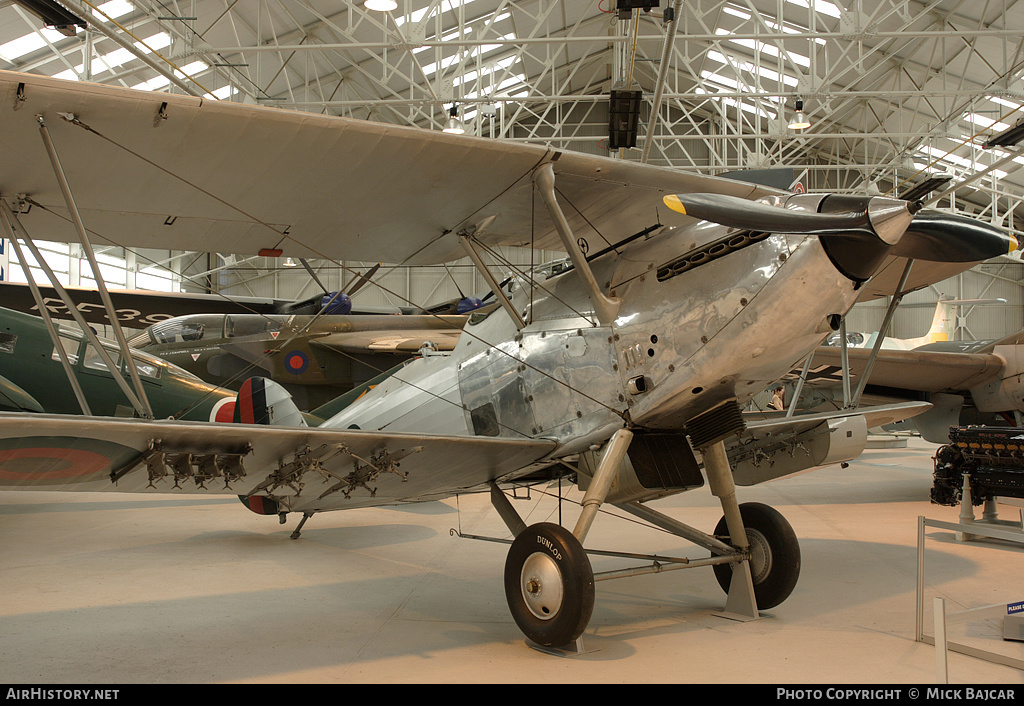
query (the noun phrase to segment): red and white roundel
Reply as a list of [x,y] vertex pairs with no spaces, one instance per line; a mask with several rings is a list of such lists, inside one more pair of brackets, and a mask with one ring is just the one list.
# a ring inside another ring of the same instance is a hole
[[210,414],[210,421],[215,422],[232,423],[234,416],[236,397],[223,397],[214,404]]

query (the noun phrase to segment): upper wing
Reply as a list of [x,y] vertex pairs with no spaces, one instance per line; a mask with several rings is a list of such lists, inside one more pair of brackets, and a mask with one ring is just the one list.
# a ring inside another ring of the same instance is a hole
[[678,172],[620,160],[556,151],[538,145],[441,133],[417,128],[47,78],[0,71],[0,193],[10,198],[22,193],[38,205],[19,218],[32,236],[77,242],[44,147],[36,115],[43,116],[85,224],[97,243],[256,255],[262,248],[279,248],[288,256],[417,264],[464,257],[457,235],[496,215],[481,238],[489,244],[560,248],[545,209],[534,207],[532,173],[540,163],[553,162],[560,199],[576,235],[587,240],[592,251],[656,223],[685,223],[693,220],[664,208],[663,195],[700,191],[750,198],[778,192],[755,184]]
[[554,450],[552,441],[382,433],[348,430],[273,427],[236,424],[210,424],[9,413],[0,413],[0,487],[13,489],[197,493],[271,497],[289,511],[327,510],[437,499],[487,486],[488,481],[516,475]]

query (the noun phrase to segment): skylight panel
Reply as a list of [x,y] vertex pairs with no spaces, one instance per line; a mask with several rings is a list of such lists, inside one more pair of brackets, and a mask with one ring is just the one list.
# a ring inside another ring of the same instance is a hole
[[58,31],[46,28],[37,31],[0,45],[0,57],[11,63],[16,59],[46,46],[47,41],[53,43],[61,40],[65,37]]
[[[400,26],[406,22],[419,22],[424,19],[432,8],[432,2],[427,7],[411,12],[407,19],[404,15],[394,17],[395,24]],[[475,0],[443,0],[439,5],[438,16],[455,9],[460,5],[468,6],[472,4]]]
[[803,8],[812,10],[816,13],[831,16],[837,18],[841,17],[841,12],[838,6],[825,0],[786,0],[791,4],[796,5]]
[[208,94],[220,100],[226,100],[239,92],[232,87],[233,86],[228,85],[215,90]]
[[[778,47],[767,43],[750,39],[728,39],[729,42],[743,46],[760,53],[768,55],[777,60],[781,60],[783,53]],[[784,55],[794,63],[808,68],[810,64],[809,58],[794,52],[790,51]],[[721,36],[728,36],[732,33],[727,29],[718,28],[715,33]]]
[[[91,74],[96,75],[120,66],[136,58],[135,54],[124,48],[120,48],[112,52],[93,59],[91,63]],[[160,32],[134,44],[140,52],[147,54],[160,49],[170,44],[172,39],[166,32]],[[54,75],[55,78],[66,80],[78,80],[84,69],[84,64],[78,64],[73,70],[69,69]]]
[[[480,72],[474,69],[465,73],[461,77],[456,77],[453,81],[453,85],[458,86],[475,80],[479,77]],[[499,61],[494,64],[492,71],[498,71],[510,67],[517,59],[516,55]]]
[[[707,54],[708,58],[726,66],[731,66],[774,82],[781,82],[782,84],[795,87],[798,83],[797,78],[762,67],[757,67],[749,62],[738,62],[731,60],[727,57],[719,52],[710,49]],[[738,88],[739,84],[733,80],[719,77],[719,81],[727,81]],[[710,72],[703,72],[713,77],[719,76]]]
[[[939,161],[963,169],[970,171],[977,171],[984,168],[973,161],[954,154],[948,154],[942,150],[931,146],[922,146],[920,151]],[[1008,173],[999,169],[990,172],[991,176],[998,179],[1004,178]]]
[[695,89],[695,93],[711,97],[725,105],[737,108],[743,111],[757,115],[770,120],[776,120],[777,114],[763,109],[751,103],[729,97],[716,97],[713,93],[709,92],[705,89],[699,87]]
[[[462,60],[465,51],[460,51],[451,56],[446,59],[423,66],[422,69],[424,75],[429,76],[437,72],[439,67],[443,70],[446,70],[457,63]],[[498,44],[488,44],[472,49],[467,50],[471,55],[475,53],[480,56],[504,47],[504,45]],[[513,39],[514,35],[509,34],[500,38],[504,40],[509,39]],[[468,79],[465,78],[460,79],[455,79],[457,83]]]
[[1020,103],[1013,102],[997,96],[989,96],[988,99],[995,103],[1014,110],[1021,110],[1022,107]]
[[102,13],[114,19],[117,19],[132,12],[134,9],[130,3],[125,0],[110,0],[110,1],[99,5],[98,8]]
[[154,91],[158,91],[164,88],[170,84],[170,80],[161,75],[153,78],[145,82],[132,86],[133,90]]
[[[809,33],[809,28],[790,23],[785,23],[781,24],[762,15],[760,16],[766,26],[775,31],[792,34]],[[752,20],[753,15],[748,11],[726,5],[723,8],[723,12],[746,21]],[[813,38],[814,42],[822,46],[826,44],[826,40],[819,38]]]
[[175,70],[175,74],[180,78],[184,78],[187,76],[195,76],[209,68],[209,67],[204,61],[194,61],[180,68],[180,70]]
[[976,125],[983,129],[991,129],[995,132],[1001,132],[1010,128],[1009,124],[1003,123],[975,113],[972,113],[965,116],[966,121]]

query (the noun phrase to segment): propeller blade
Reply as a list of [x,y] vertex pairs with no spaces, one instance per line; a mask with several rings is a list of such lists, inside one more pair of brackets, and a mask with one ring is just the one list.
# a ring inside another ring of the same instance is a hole
[[907,230],[894,250],[893,254],[909,258],[940,262],[979,262],[1012,252],[1018,248],[1018,242],[1014,236],[990,224],[969,217],[931,210],[916,214]]
[[370,279],[381,267],[381,262],[372,267],[365,273],[358,278],[355,282],[350,284],[347,292],[349,296],[353,295],[363,286],[367,283]]
[[875,233],[869,212],[869,203],[874,199],[881,199],[877,203],[884,207],[896,206],[913,210],[913,206],[901,200],[878,197],[830,197],[834,203],[839,201],[839,206],[834,212],[820,213],[788,209],[742,198],[719,194],[681,194],[665,196],[663,200],[668,207],[683,214],[729,227],[762,232],[819,235],[858,232]]
[[302,258],[298,258],[300,262],[304,268],[315,282],[322,290],[325,294],[329,292],[328,291],[306,260]]

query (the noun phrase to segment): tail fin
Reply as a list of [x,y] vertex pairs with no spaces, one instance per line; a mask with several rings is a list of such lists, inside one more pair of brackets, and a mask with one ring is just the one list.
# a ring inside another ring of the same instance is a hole
[[237,423],[258,424],[282,426],[308,426],[304,417],[285,388],[272,380],[261,377],[253,377],[246,381],[239,390],[235,407],[233,421]]
[[954,306],[962,302],[958,300],[948,299],[939,299],[936,304],[936,308],[930,328],[925,337],[926,343],[943,342],[950,340],[955,324],[955,315],[953,311]]

